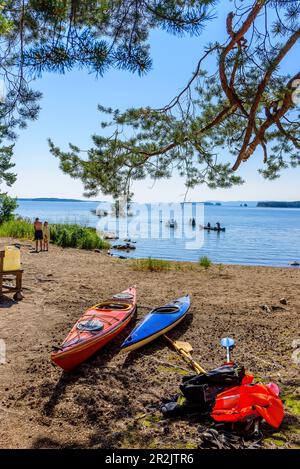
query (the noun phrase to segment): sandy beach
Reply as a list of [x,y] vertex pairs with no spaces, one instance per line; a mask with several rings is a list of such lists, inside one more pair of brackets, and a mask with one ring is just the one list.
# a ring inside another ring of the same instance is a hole
[[[21,248],[23,268],[24,300],[15,304],[8,294],[0,306],[0,338],[6,342],[6,363],[0,365],[0,416],[0,448],[113,448],[197,448],[199,420],[164,420],[158,409],[162,397],[177,393],[182,376],[188,368],[162,339],[138,351],[127,354],[119,352],[119,346],[134,324],[96,355],[73,372],[68,374],[51,364],[49,357],[53,345],[59,345],[85,308],[135,283],[138,293],[138,320],[150,309],[189,292],[193,298],[189,316],[170,333],[170,337],[188,341],[194,346],[193,356],[207,369],[219,366],[224,360],[224,352],[219,345],[219,340],[226,335],[233,336],[237,345],[233,357],[263,382],[274,381],[280,386],[285,400],[286,416],[281,429],[275,433],[270,430],[263,441],[266,447],[300,448],[299,381],[299,366],[292,361],[293,341],[299,338],[300,320],[300,269],[226,266],[221,270],[216,265],[207,270],[184,263],[181,269],[163,272],[140,272],[134,270],[130,261],[111,258],[107,254],[52,246],[49,253],[30,254],[28,245]],[[275,308],[270,312],[262,311],[260,304]],[[282,305],[279,300],[284,297],[288,305]],[[9,241],[2,239],[1,244]]]

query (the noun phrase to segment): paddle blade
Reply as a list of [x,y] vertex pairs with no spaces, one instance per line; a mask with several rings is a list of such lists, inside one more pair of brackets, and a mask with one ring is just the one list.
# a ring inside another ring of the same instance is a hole
[[232,348],[235,344],[235,343],[234,339],[227,337],[226,338],[222,338],[221,341],[221,345],[226,348]]
[[174,341],[174,343],[175,347],[186,352],[187,353],[191,353],[193,350],[193,348],[191,344],[187,342],[181,341]]

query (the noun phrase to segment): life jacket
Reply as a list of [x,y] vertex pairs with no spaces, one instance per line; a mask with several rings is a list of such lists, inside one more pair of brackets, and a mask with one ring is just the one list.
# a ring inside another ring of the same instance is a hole
[[210,416],[216,421],[221,422],[239,422],[247,420],[249,418],[262,418],[273,427],[278,428],[283,420],[284,414],[283,404],[279,396],[279,389],[276,384],[272,383],[266,385],[260,383],[256,384],[244,384],[226,390],[217,395],[213,409]]

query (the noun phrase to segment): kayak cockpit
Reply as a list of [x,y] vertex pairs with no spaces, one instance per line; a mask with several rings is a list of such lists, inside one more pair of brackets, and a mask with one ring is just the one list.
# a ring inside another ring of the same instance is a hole
[[104,311],[111,310],[109,311],[120,310],[125,311],[130,309],[131,307],[132,309],[132,304],[125,303],[105,302],[106,303],[101,303],[96,305],[92,308],[90,308],[97,311],[101,311],[106,310]]
[[151,313],[152,314],[172,314],[177,313],[181,310],[180,309],[178,306],[172,305],[168,305],[170,306],[163,306],[153,310]]

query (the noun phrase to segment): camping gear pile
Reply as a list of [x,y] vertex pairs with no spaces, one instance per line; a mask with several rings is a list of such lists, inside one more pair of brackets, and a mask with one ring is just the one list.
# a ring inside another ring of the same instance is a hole
[[[224,365],[208,372],[204,370],[195,375],[183,377],[180,386],[180,394],[164,401],[161,407],[162,414],[167,418],[193,414],[198,414],[204,417],[210,417],[213,421],[223,425],[223,431],[219,431],[215,428],[205,429],[202,434],[202,447],[208,447],[229,448],[241,443],[240,437],[245,438],[255,438],[261,440],[262,436],[260,428],[261,424],[265,422],[274,428],[278,428],[283,420],[284,414],[283,404],[279,396],[279,387],[274,383],[263,384],[259,383],[253,384],[254,376],[245,373],[244,367],[232,362],[230,353],[235,344],[233,339],[229,338],[221,339],[221,345],[226,348],[227,359]],[[200,365],[195,362],[190,362],[195,370]],[[231,438],[227,436],[229,427]]]
[[[262,438],[260,427],[263,421],[275,428],[278,428],[283,420],[284,412],[278,386],[274,383],[253,383],[254,379],[252,375],[246,373],[244,368],[231,360],[231,352],[235,345],[234,340],[228,337],[222,339],[221,344],[226,350],[226,362],[220,367],[207,371],[191,357],[192,347],[188,342],[174,341],[165,334],[183,320],[189,310],[191,302],[188,294],[158,308],[151,310],[137,325],[122,344],[121,349],[125,351],[135,350],[162,336],[196,373],[190,376],[184,376],[180,385],[180,393],[164,401],[160,409],[166,418],[195,414],[210,419],[210,428],[205,427],[200,436],[200,447],[217,447],[230,448],[243,445],[247,448],[246,438]],[[137,310],[136,287],[131,287],[126,290],[113,296],[107,300],[88,309],[75,324],[60,347],[55,347],[51,357],[52,361],[66,371],[70,371],[92,355],[117,336],[129,323]]]

